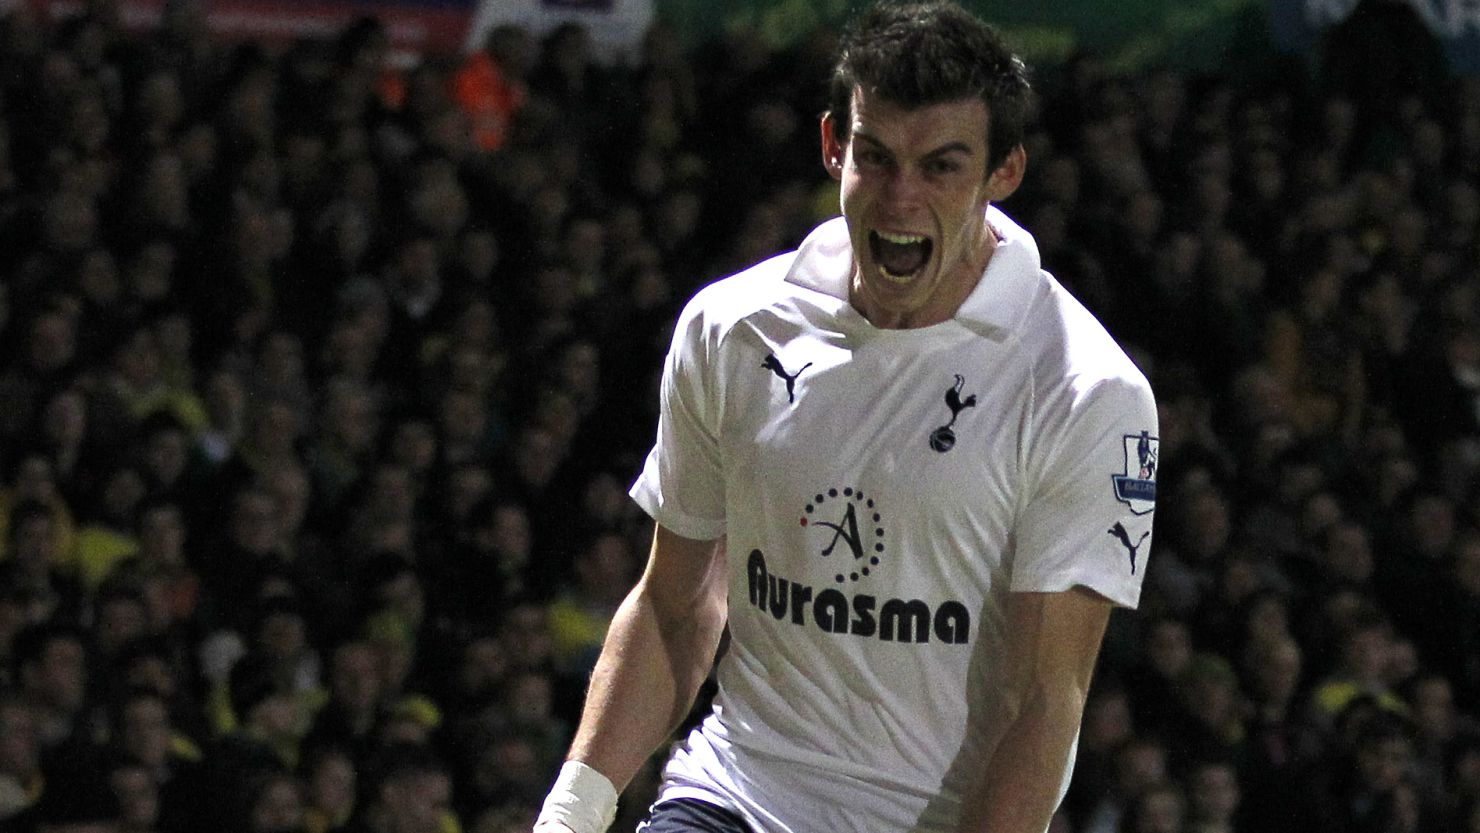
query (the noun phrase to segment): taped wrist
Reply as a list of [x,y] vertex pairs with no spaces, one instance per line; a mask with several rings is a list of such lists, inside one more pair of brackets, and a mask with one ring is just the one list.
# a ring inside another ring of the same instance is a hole
[[536,822],[556,821],[566,825],[575,833],[605,833],[615,818],[618,796],[611,781],[595,769],[579,761],[570,760],[564,763],[552,788],[546,798]]

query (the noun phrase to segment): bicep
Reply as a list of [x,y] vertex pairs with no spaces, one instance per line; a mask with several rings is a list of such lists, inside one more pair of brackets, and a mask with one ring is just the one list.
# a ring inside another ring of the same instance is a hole
[[662,524],[657,524],[648,561],[639,586],[661,612],[667,615],[681,615],[688,612],[723,616],[725,608],[725,550],[723,538],[704,540],[682,536]]
[[1006,607],[1007,659],[1014,688],[1020,702],[1042,697],[1058,698],[1072,695],[1081,704],[1087,692],[1112,607],[1108,599],[1082,585],[1069,590],[1043,593],[1009,593]]
[[1015,524],[1017,551],[1010,584],[1014,592],[1065,593],[1076,587],[1090,588],[1121,606],[1136,607],[1152,541],[1156,475],[1159,453],[1155,404],[1148,387],[1125,380],[1110,380],[1085,393],[1076,408],[1054,410],[1052,422],[1041,429],[1056,438],[1034,453],[1028,466],[1024,496]]

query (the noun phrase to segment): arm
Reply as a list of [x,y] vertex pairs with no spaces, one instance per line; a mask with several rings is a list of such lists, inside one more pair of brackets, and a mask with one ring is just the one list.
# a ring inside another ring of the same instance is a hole
[[1062,778],[1080,723],[1092,673],[1111,610],[1111,602],[1081,586],[1065,592],[1009,594],[1004,628],[1011,634],[999,689],[992,693],[1008,727],[990,756],[979,787],[966,797],[960,833],[1044,833],[1056,809]]
[[673,732],[686,715],[712,665],[727,613],[723,541],[699,541],[680,537],[659,524],[645,573],[617,611],[595,668],[578,730],[568,758],[586,763],[606,776],[620,793],[653,751]]

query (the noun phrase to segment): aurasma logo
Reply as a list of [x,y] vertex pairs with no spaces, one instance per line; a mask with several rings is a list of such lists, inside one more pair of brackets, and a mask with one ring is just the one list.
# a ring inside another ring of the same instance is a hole
[[831,633],[877,638],[886,642],[928,643],[932,634],[936,640],[948,644],[966,644],[969,640],[971,624],[969,611],[961,602],[946,601],[933,610],[924,600],[882,599],[869,594],[846,594],[834,587],[818,591],[809,585],[789,580],[771,573],[762,551],[755,549],[750,552],[747,568],[750,604],[780,620],[800,626],[814,626]]
[[[945,601],[934,608],[920,599],[881,598],[867,593],[848,594],[833,587],[821,589],[773,574],[761,549],[751,550],[747,564],[749,604],[781,621],[789,621],[794,625],[891,642],[929,643],[931,636],[944,644],[967,644],[971,629],[970,612],[960,601]],[[820,492],[806,507],[800,525],[826,534],[816,556],[827,560],[838,570],[833,579],[839,585],[866,580],[880,568],[884,549],[884,521],[874,501],[855,488]],[[859,523],[860,506],[865,514],[863,532]],[[836,517],[836,521],[822,520],[823,516]]]

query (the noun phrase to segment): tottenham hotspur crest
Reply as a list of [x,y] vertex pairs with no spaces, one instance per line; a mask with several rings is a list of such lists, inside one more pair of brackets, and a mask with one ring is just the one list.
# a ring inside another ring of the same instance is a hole
[[961,395],[966,379],[960,374],[954,374],[954,385],[944,393],[944,400],[951,413],[950,421],[934,430],[929,437],[930,447],[943,455],[955,446],[956,438],[953,427],[958,417],[963,410],[976,407],[977,399],[975,394],[967,395],[964,399]]
[[1155,476],[1158,462],[1159,438],[1149,436],[1149,432],[1143,431],[1138,435],[1127,435],[1123,436],[1124,456],[1124,473],[1111,476],[1116,499],[1128,505],[1134,514],[1141,515],[1150,513],[1155,509],[1156,491]]

